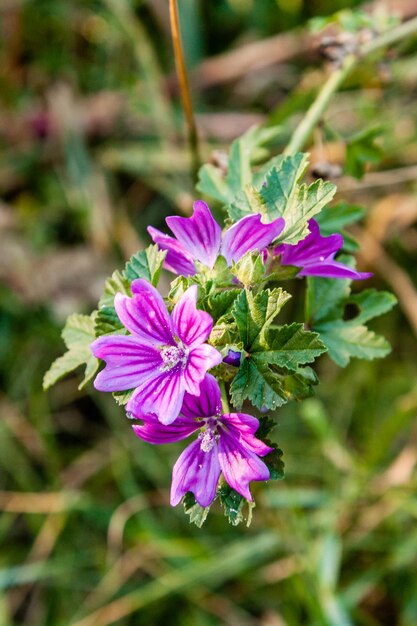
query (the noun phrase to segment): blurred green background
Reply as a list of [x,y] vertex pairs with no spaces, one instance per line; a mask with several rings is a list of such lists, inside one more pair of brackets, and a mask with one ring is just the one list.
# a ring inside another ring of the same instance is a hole
[[[43,373],[64,348],[59,334],[67,313],[91,311],[99,297],[105,277],[139,248],[149,244],[146,225],[162,226],[166,214],[190,212],[194,194],[172,53],[167,1],[159,0],[2,0],[0,4],[0,381],[0,625],[55,626],[132,625],[227,626],[415,626],[417,622],[417,475],[416,379],[417,287],[417,38],[405,41],[388,53],[363,62],[333,100],[311,142],[311,175],[333,176],[339,187],[338,199],[364,207],[364,219],[354,234],[363,246],[359,264],[375,273],[371,285],[394,290],[400,305],[374,326],[392,341],[393,354],[382,362],[354,362],[341,371],[325,357],[317,365],[321,383],[316,397],[279,410],[274,436],[284,451],[286,480],[253,487],[257,503],[251,528],[230,526],[216,505],[202,530],[189,523],[181,508],[168,507],[171,467],[182,446],[153,447],[135,439],[121,409],[108,395],[79,389],[76,376],[63,381],[46,394],[41,389]],[[273,150],[279,152],[329,72],[318,52],[319,36],[311,34],[308,21],[361,3],[338,0],[179,0],[183,34],[204,160],[221,158],[233,139],[255,123],[283,124]],[[378,19],[393,9],[403,20],[417,15],[416,0],[380,1],[363,6]]]

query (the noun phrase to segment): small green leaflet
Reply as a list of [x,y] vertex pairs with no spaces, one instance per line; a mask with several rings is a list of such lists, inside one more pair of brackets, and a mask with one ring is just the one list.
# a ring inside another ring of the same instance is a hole
[[315,218],[319,224],[320,230],[322,236],[328,236],[338,232],[343,235],[343,248],[345,252],[350,253],[357,251],[359,246],[351,234],[343,228],[360,220],[364,216],[365,212],[363,208],[357,205],[352,205],[344,202],[340,202],[329,207],[323,208],[319,214]]
[[94,327],[94,319],[96,311],[90,316],[78,314],[73,314],[69,316],[62,332],[63,339],[68,349],[64,354],[53,362],[50,368],[45,374],[42,387],[46,390],[62,378],[82,365],[86,365],[84,378],[80,384],[79,389],[83,388],[90,379],[94,376],[97,371],[99,363],[90,350],[90,345],[95,338]]
[[99,301],[99,309],[103,307],[112,307],[114,302],[114,297],[116,293],[120,293],[131,296],[130,285],[130,281],[117,270],[113,272],[112,276],[107,279],[105,283],[103,293]]
[[237,263],[232,263],[231,273],[237,278],[240,283],[246,287],[252,287],[250,286],[260,285],[265,277],[265,267],[261,255],[258,253],[249,252]]
[[258,292],[255,296],[250,290],[242,290],[238,297],[235,301],[232,312],[239,332],[240,338],[246,348],[250,352],[255,342],[261,343],[265,332],[291,296],[280,288],[270,290],[265,290]]
[[279,167],[273,166],[266,174],[265,179],[266,185],[260,187],[260,192],[263,199],[268,208],[268,213],[271,221],[284,215],[287,207],[297,190],[298,184],[304,174],[308,164],[308,155],[301,153],[297,153],[294,155],[285,157],[281,160]]
[[383,129],[380,127],[373,127],[363,130],[346,140],[346,149],[345,172],[358,179],[362,178],[365,173],[367,164],[377,164],[382,160],[384,153],[380,145],[375,142],[381,135]]
[[229,289],[209,295],[205,304],[205,309],[209,312],[215,323],[223,316],[229,313],[236,299],[241,292],[241,289]]
[[191,492],[187,492],[184,497],[182,503],[183,501],[184,510],[187,515],[189,515],[190,523],[194,523],[198,528],[201,528],[206,520],[211,506],[205,507],[200,506],[196,501],[194,496]]
[[[368,329],[364,323],[390,310],[396,303],[395,297],[387,292],[379,292],[373,289],[367,290],[355,295],[350,295],[350,281],[309,277],[306,304],[306,314],[312,328],[320,334],[320,338],[327,347],[331,358],[341,367],[345,367],[353,357],[369,360],[386,356],[390,351],[390,345],[385,338]],[[358,309],[357,315],[352,319],[345,321],[343,317],[347,305],[352,305]]]
[[[224,514],[232,525],[237,526],[245,520],[248,528],[250,526],[252,519],[252,511],[255,506],[254,502],[249,501],[224,482],[220,487],[218,491],[221,505],[224,510]],[[245,507],[248,506],[248,512],[246,520],[245,519]]]
[[213,198],[224,204],[229,204],[237,193],[252,183],[252,172],[251,165],[258,157],[265,154],[260,150],[262,146],[275,138],[281,131],[279,127],[265,128],[254,126],[232,143],[229,154],[227,172],[225,177],[220,169],[210,164],[204,164],[199,171],[199,180],[196,189],[203,194]]
[[[239,369],[230,387],[232,403],[239,408],[247,398],[260,410],[264,407],[275,409],[288,401],[293,394],[308,395],[314,382],[309,374],[303,379],[300,366],[310,362],[327,350],[316,333],[304,330],[303,325],[298,323],[271,328],[271,325],[279,312],[290,296],[281,289],[260,291],[255,296],[248,290],[243,291],[236,300],[232,311],[240,338],[245,348]],[[297,372],[298,379],[288,380],[288,371]]]
[[127,278],[129,282],[133,282],[136,279],[144,279],[151,283],[153,286],[157,286],[164,259],[166,255],[166,251],[160,251],[157,245],[151,245],[144,250],[139,252],[131,257],[129,261],[127,262],[123,273],[125,278]]
[[232,382],[230,389],[232,404],[239,409],[247,399],[260,410],[266,408],[271,409],[275,409],[286,403],[287,401],[281,378],[272,371],[268,366],[260,364],[256,364],[249,358],[242,357],[241,363],[238,372]]
[[259,346],[260,351],[253,354],[253,358],[256,364],[267,364],[274,365],[294,371],[301,365],[312,362],[318,356],[327,350],[320,340],[318,335],[309,331],[304,330],[304,325],[300,323],[293,323],[268,330],[266,337],[266,347],[261,350],[262,346]]
[[269,221],[282,216],[285,220],[285,228],[276,242],[284,241],[287,243],[294,244],[308,236],[308,221],[318,213],[331,201],[336,191],[336,186],[332,183],[323,181],[319,179],[310,185],[303,184],[294,186],[289,195],[282,195],[288,193],[288,188],[284,187],[275,167],[267,177],[267,186],[259,190],[265,202]]

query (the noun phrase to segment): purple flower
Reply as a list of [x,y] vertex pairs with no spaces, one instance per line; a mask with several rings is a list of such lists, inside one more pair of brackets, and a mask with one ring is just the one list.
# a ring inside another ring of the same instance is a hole
[[279,218],[268,224],[262,223],[260,214],[246,216],[227,229],[223,235],[221,228],[214,219],[210,210],[205,202],[198,200],[193,205],[194,210],[193,215],[189,218],[174,216],[169,217],[165,220],[176,238],[172,237],[152,227],[148,227],[148,231],[154,242],[162,249],[167,251],[164,266],[172,272],[186,276],[196,274],[195,259],[212,269],[219,254],[223,255],[229,265],[237,261],[249,251],[260,250],[269,245],[283,230],[285,223],[283,218]]
[[320,233],[320,229],[318,224],[313,218],[308,223],[310,232],[306,238],[294,245],[284,244],[277,246],[274,250],[274,255],[281,255],[281,264],[294,266],[302,268],[298,275],[299,277],[308,276],[316,276],[330,278],[347,278],[355,280],[365,279],[371,277],[373,273],[359,272],[333,259],[343,245],[343,237],[339,234],[333,234],[327,237],[323,237]]
[[171,426],[162,426],[154,416],[146,415],[144,411],[133,412],[133,416],[143,421],[143,425],[133,425],[134,433],[143,440],[153,444],[171,443],[185,438],[199,430],[198,438],[182,452],[173,469],[173,477],[171,489],[171,503],[174,507],[189,490],[193,493],[198,503],[205,508],[215,498],[218,481],[221,473],[228,484],[245,498],[253,500],[248,486],[250,482],[268,480],[270,473],[268,467],[259,458],[274,450],[255,437],[259,424],[258,420],[252,416],[240,413],[222,413],[220,389],[215,378],[207,374],[200,387],[200,396],[196,397],[186,393],[179,418]]
[[135,389],[127,405],[127,410],[154,413],[163,424],[171,424],[179,414],[185,391],[198,396],[200,384],[208,370],[221,362],[221,354],[213,347],[206,343],[212,328],[212,317],[207,313],[196,309],[197,286],[190,287],[175,306],[170,317],[162,297],[155,288],[144,280],[134,280],[131,286],[133,297],[116,293],[114,304],[119,319],[131,335],[116,335],[99,337],[91,345],[92,354],[106,362],[106,367],[97,376],[94,382],[95,388],[101,391],[119,391]]
[[228,364],[238,367],[239,367],[241,360],[241,352],[229,348],[228,353],[224,358],[223,361]]

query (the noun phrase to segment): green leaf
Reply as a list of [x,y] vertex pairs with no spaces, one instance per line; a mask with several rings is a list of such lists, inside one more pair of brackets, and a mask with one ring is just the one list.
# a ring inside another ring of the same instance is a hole
[[218,168],[211,164],[205,164],[199,169],[198,176],[197,190],[203,194],[215,199],[224,204],[226,204],[232,199],[233,194],[224,179],[222,171]]
[[336,186],[330,182],[324,182],[320,179],[308,186],[304,184],[299,187],[284,212],[283,216],[285,220],[285,227],[277,241],[284,241],[288,243],[294,244],[303,239],[309,234],[308,221],[318,213],[331,201],[336,191]]
[[280,376],[276,374],[265,365],[260,363],[256,363],[250,358],[243,358],[239,369],[230,387],[231,400],[234,406],[240,409],[246,399],[247,399],[260,410],[265,408],[274,409],[281,406],[287,402],[287,397]]
[[115,392],[111,392],[113,397],[117,403],[117,404],[122,406],[126,405],[132,396],[135,389],[132,389],[128,390]]
[[[338,279],[333,280],[326,278],[307,278],[307,284],[306,307],[305,316],[311,326],[314,320],[315,325],[322,320],[325,320],[329,318],[334,319],[339,317],[343,317],[344,301],[350,294],[350,285],[351,281],[348,279]],[[350,266],[352,265],[352,259],[343,258],[343,262]]]
[[226,181],[230,190],[235,194],[252,183],[252,174],[251,165],[256,156],[256,150],[261,146],[275,138],[281,131],[279,128],[275,127],[266,128],[254,126],[232,143],[229,156],[228,168],[228,172],[226,176]]
[[345,172],[356,178],[362,178],[365,173],[367,164],[377,164],[382,160],[384,153],[381,147],[375,143],[376,139],[381,135],[383,129],[380,127],[373,127],[362,131],[347,140],[346,145],[346,149]]
[[[328,349],[329,355],[338,365],[343,367],[347,365],[352,357],[370,360],[386,356],[390,351],[390,347],[385,338],[376,334],[365,326],[365,322],[386,312],[394,306],[396,299],[391,294],[370,289],[355,295],[350,295],[350,280],[337,280],[309,277],[307,281],[307,299],[306,310],[309,323],[313,330],[319,333],[321,339]],[[354,305],[357,309],[357,313],[352,319],[344,320],[345,310],[348,305]]]
[[335,363],[341,367],[345,367],[353,357],[369,360],[386,356],[391,350],[390,345],[385,338],[376,334],[365,326],[339,320],[322,325],[318,330],[323,341],[328,348],[329,354]]
[[283,159],[278,170],[275,166],[267,175],[265,185],[260,188],[260,193],[265,204],[265,211],[270,221],[280,217],[285,218],[285,227],[277,241],[281,241],[294,244],[307,236],[308,232],[308,221],[322,209],[333,197],[337,187],[329,182],[325,182],[320,179],[308,186],[304,184],[300,185],[298,183],[307,165],[307,155],[298,152],[296,155]]
[[219,348],[223,346],[239,343],[239,337],[236,325],[229,320],[228,316],[222,316],[213,328],[209,339],[210,343],[215,346]]
[[236,323],[241,340],[248,351],[250,351],[255,342],[261,343],[266,331],[282,308],[291,296],[280,288],[270,290],[265,290],[258,292],[255,296],[250,290],[243,290],[236,299],[232,311]]
[[267,207],[268,215],[271,221],[284,215],[286,208],[297,191],[297,184],[302,177],[308,165],[308,155],[300,152],[294,155],[284,157],[280,162],[278,167],[273,167],[266,175],[265,186],[260,187],[260,193]]
[[274,365],[291,370],[297,370],[298,366],[314,361],[314,359],[326,351],[326,346],[321,342],[318,334],[304,330],[303,324],[299,323],[290,324],[271,329],[267,334],[266,339],[266,347],[251,355],[256,364],[267,364]]
[[143,278],[155,286],[157,286],[164,259],[167,253],[168,252],[159,250],[158,245],[150,245],[149,247],[133,256],[131,258],[126,264],[124,271],[124,275],[131,283],[136,279]]
[[117,270],[113,272],[111,277],[107,278],[104,286],[104,290],[98,304],[100,310],[103,307],[109,307],[113,306],[114,301],[114,297],[116,293],[121,293],[130,296],[131,294],[130,288],[130,284],[127,278],[122,275],[120,271]]
[[80,389],[84,387],[89,380],[95,375],[99,365],[98,361],[91,352],[90,345],[95,338],[94,327],[94,322],[96,311],[90,316],[78,314],[73,314],[69,316],[62,332],[62,336],[68,349],[66,353],[57,359],[46,373],[43,382],[43,388],[46,390],[62,378],[82,365],[86,366],[84,377],[79,386]]
[[225,515],[233,526],[236,526],[244,521],[245,521],[244,512],[245,507],[247,504],[249,508],[247,520],[247,526],[250,526],[251,520],[251,513],[255,503],[247,501],[247,500],[228,485],[229,484],[223,483],[219,489],[220,501]]
[[293,400],[300,400],[308,398],[314,395],[314,387],[319,383],[318,378],[314,370],[308,366],[306,367],[300,367],[294,372],[288,375],[283,375],[281,378],[283,390],[288,401]]
[[350,296],[348,302],[357,306],[359,310],[358,314],[354,319],[356,323],[364,323],[387,312],[398,302],[394,295],[388,292],[380,291],[373,289],[369,289]]
[[270,480],[282,480],[285,475],[285,467],[284,463],[282,459],[283,453],[281,449],[276,447],[274,450],[264,457],[263,456],[262,460],[267,466],[270,471]]
[[240,283],[246,287],[250,287],[261,283],[265,276],[265,267],[261,255],[258,253],[249,252],[240,259],[238,263],[232,263],[231,273],[238,279]]
[[316,218],[320,226],[321,235],[327,236],[335,232],[343,232],[344,227],[355,223],[363,218],[365,211],[361,206],[349,204],[345,202],[341,202],[329,207],[324,207]]
[[[282,130],[276,126],[265,128],[254,126],[232,143],[228,159],[227,173],[224,177],[221,169],[209,164],[204,165],[200,168],[197,189],[202,193],[219,201],[224,204],[230,204],[236,194],[240,193],[253,182],[252,163],[260,156],[261,146],[275,138]],[[245,214],[252,211],[245,210]]]
[[125,330],[123,325],[120,321],[116,312],[115,308],[112,306],[102,306],[97,312],[95,319],[95,326],[94,324],[95,336],[97,337],[108,334],[117,333]]
[[230,289],[215,293],[209,296],[207,300],[206,310],[208,311],[215,322],[221,317],[229,313],[236,299],[241,292],[241,289]]
[[185,513],[190,517],[190,523],[194,523],[197,527],[201,528],[206,520],[211,506],[205,507],[201,507],[196,501],[194,496],[191,492],[187,492],[183,499],[183,504]]
[[190,285],[190,282],[188,278],[183,276],[178,276],[171,284],[171,288],[168,297],[169,302],[174,306],[181,298]]

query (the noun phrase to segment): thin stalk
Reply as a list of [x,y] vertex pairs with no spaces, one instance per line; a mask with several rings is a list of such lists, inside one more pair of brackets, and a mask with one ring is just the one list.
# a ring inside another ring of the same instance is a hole
[[228,400],[227,393],[224,381],[220,380],[219,383],[220,388],[221,392],[222,408],[223,415],[224,414],[230,413],[230,408]]
[[192,176],[195,181],[197,178],[197,173],[200,165],[199,146],[197,128],[195,122],[187,72],[184,57],[178,13],[177,0],[169,0],[171,30],[173,43],[176,69],[180,89],[181,99],[186,121],[187,129],[188,141],[190,149],[192,164]]
[[417,17],[399,25],[392,29],[380,35],[370,42],[362,46],[356,54],[348,55],[344,60],[342,66],[331,74],[319,92],[317,96],[293,134],[291,139],[284,152],[284,154],[290,155],[302,149],[316,126],[319,122],[331,99],[340,86],[355,66],[365,57],[412,34],[417,32]]

